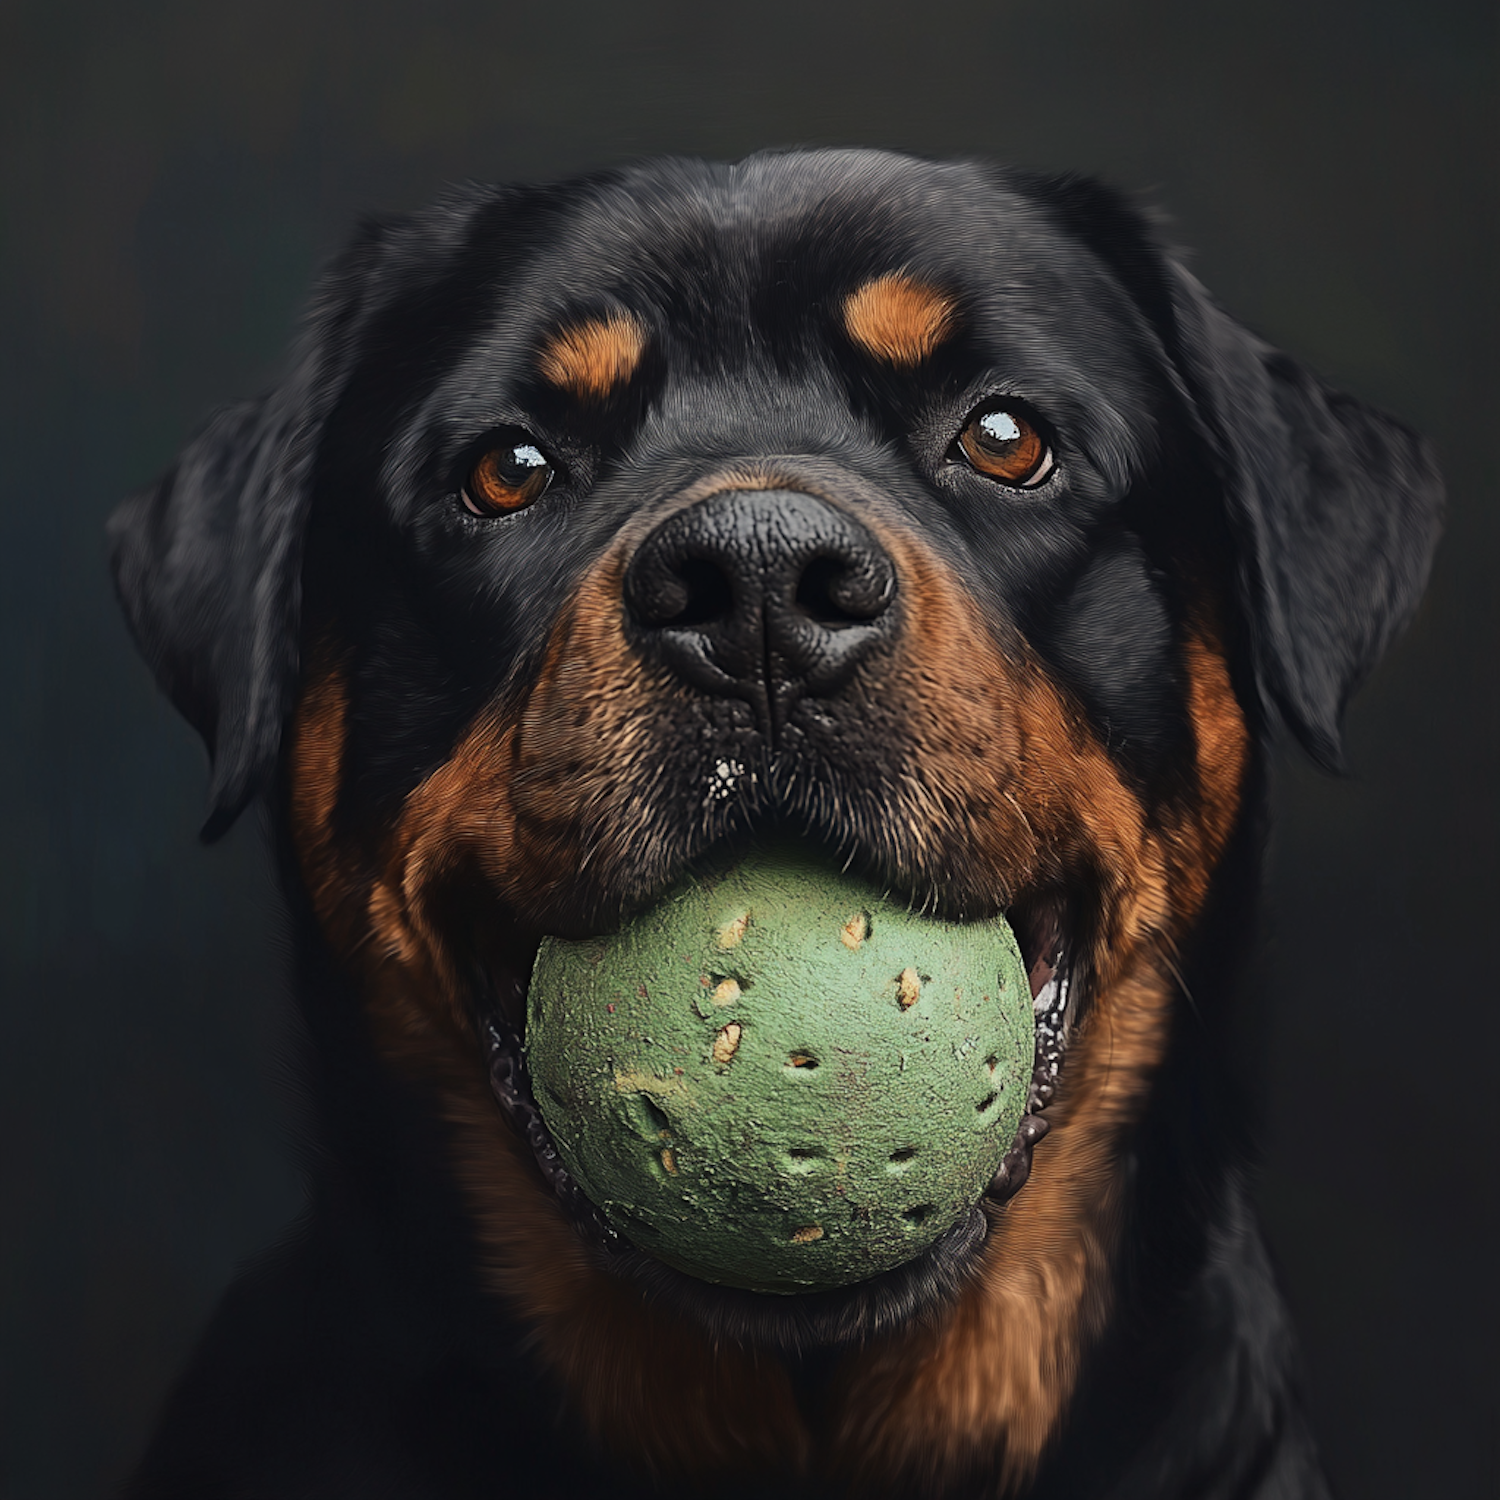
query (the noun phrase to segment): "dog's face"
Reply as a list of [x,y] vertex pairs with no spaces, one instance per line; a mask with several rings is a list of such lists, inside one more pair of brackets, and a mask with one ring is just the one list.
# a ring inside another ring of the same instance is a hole
[[[1040,1449],[1103,1305],[1119,1151],[1168,1040],[1177,965],[1238,823],[1258,733],[1275,713],[1328,758],[1344,698],[1411,604],[1424,570],[1434,486],[1407,434],[1322,389],[1221,316],[1122,206],[1099,190],[867,152],[759,157],[735,167],[658,163],[562,188],[486,191],[368,235],[330,275],[298,369],[267,402],[229,414],[121,525],[121,585],[149,654],[215,750],[220,813],[231,817],[280,757],[290,839],[318,924],[365,991],[378,1047],[437,1092],[498,1282],[526,1315],[553,1329],[556,1367],[586,1385],[571,1308],[627,1305],[609,1284],[643,1276],[717,1331],[782,1342],[884,1330],[946,1298],[974,1310],[965,1338],[1002,1325],[1050,1366],[1010,1439],[1019,1473]],[[514,1044],[538,937],[598,931],[659,894],[698,856],[773,829],[804,839],[952,919],[1008,914],[1030,969],[1040,1027],[1029,1111],[981,1216],[882,1283],[804,1299],[721,1292],[644,1263],[580,1198],[537,1125]]]
[[[867,161],[830,184],[827,169],[774,160],[747,171],[639,176],[583,194],[523,263],[424,339],[352,380],[359,397],[333,418],[308,579],[309,628],[345,636],[354,706],[339,812],[357,829],[388,828],[417,785],[463,746],[467,775],[503,775],[514,816],[503,855],[491,830],[479,854],[499,895],[529,925],[590,927],[656,891],[709,844],[779,818],[926,903],[960,916],[986,915],[1038,890],[1089,882],[1077,829],[1086,799],[1070,770],[1060,799],[1025,783],[1033,765],[1096,749],[1155,801],[1192,790],[1196,777],[1187,639],[1215,632],[1228,566],[1207,472],[1151,327],[1104,267],[1033,204],[974,170]],[[494,238],[497,259],[520,237],[508,222]]]

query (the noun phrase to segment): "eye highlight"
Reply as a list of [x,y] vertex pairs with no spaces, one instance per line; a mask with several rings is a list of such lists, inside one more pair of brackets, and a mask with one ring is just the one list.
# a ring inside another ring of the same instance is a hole
[[1028,418],[1010,406],[992,402],[971,414],[959,435],[958,447],[969,464],[981,474],[1010,486],[1030,487],[1041,483],[1053,469],[1053,459],[1045,440]]
[[516,441],[501,442],[480,457],[470,472],[461,494],[465,507],[476,516],[488,517],[515,512],[529,506],[545,492],[556,472],[555,466],[529,438]]

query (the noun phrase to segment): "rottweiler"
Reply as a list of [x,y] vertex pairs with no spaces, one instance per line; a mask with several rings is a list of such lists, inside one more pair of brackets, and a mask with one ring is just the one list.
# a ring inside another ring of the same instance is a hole
[[[115,581],[141,652],[212,754],[210,840],[261,797],[290,912],[304,1040],[309,1208],[292,1235],[229,1289],[132,1482],[133,1497],[732,1495],[1323,1496],[1327,1489],[1299,1399],[1293,1341],[1248,1195],[1244,1029],[1235,986],[1255,905],[1269,741],[1283,730],[1336,769],[1343,707],[1417,604],[1439,524],[1440,483],[1422,443],[1397,421],[1326,385],[1220,310],[1133,202],[1096,182],[866,150],[766,152],[731,165],[665,158],[555,184],[461,187],[425,211],[368,223],[322,278],[281,382],[217,414],[159,483],[127,500],[111,522]],[[524,1037],[527,982],[541,940],[607,934],[705,859],[786,837],[947,923],[1005,917],[1030,975],[1037,1041],[1025,1113],[994,1180],[953,1231],[879,1276],[797,1295],[713,1284],[643,1251],[566,1169],[533,1097]]]

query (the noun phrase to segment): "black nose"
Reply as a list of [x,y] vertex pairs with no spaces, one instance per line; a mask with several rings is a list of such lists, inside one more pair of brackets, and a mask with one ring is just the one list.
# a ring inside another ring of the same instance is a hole
[[637,645],[689,684],[707,693],[748,699],[760,709],[774,733],[797,697],[830,693],[895,629],[896,568],[871,534],[853,518],[827,502],[799,491],[768,490],[722,492],[668,518],[639,546],[625,577],[625,598]]

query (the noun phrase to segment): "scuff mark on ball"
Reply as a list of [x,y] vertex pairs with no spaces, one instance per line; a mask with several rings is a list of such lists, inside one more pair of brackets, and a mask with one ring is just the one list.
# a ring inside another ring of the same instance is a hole
[[914,968],[908,967],[902,970],[898,978],[898,1002],[903,1010],[909,1009],[920,999],[921,989],[920,977]]
[[727,1066],[734,1056],[739,1046],[743,1028],[737,1023],[731,1022],[722,1029],[715,1038],[711,1051],[712,1058],[717,1065]]

